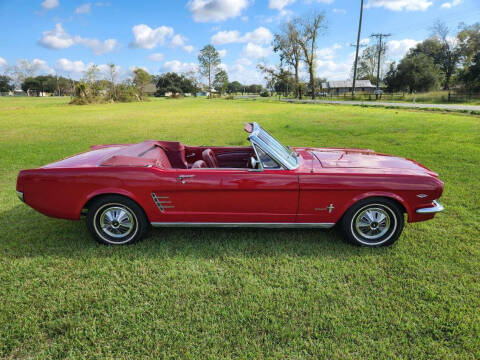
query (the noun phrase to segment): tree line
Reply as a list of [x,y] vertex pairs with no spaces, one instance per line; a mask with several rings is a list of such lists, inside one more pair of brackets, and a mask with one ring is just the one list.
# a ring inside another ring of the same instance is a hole
[[383,80],[386,87],[391,91],[398,91],[421,92],[439,89],[449,90],[453,86],[470,91],[480,91],[480,22],[469,26],[460,23],[459,30],[455,35],[443,22],[436,22],[433,27],[431,36],[411,49],[398,63],[394,62],[390,63],[387,71]]

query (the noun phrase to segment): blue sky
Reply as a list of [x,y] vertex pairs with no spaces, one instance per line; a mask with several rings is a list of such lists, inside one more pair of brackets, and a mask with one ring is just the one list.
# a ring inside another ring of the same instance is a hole
[[[260,62],[275,64],[278,60],[270,46],[272,35],[282,22],[293,16],[305,14],[316,8],[325,12],[329,27],[328,31],[318,42],[317,75],[332,80],[348,79],[352,65],[353,49],[350,44],[355,42],[359,12],[360,0],[258,0],[122,1],[118,0],[96,1],[51,0],[15,1],[0,0],[0,22],[3,26],[0,41],[0,74],[21,59],[30,60],[37,73],[54,73],[79,78],[90,62],[102,66],[110,62],[120,65],[123,77],[134,67],[143,67],[154,74],[170,71],[183,72],[195,67],[198,52],[205,44],[212,43],[221,52],[222,60],[231,80],[239,80],[246,83],[263,81],[255,66]],[[371,42],[369,35],[375,32],[390,33],[388,59],[394,60],[403,56],[409,47],[428,36],[430,27],[436,19],[445,21],[454,31],[461,21],[469,24],[480,20],[480,0],[365,0],[364,21],[362,32],[363,43]]]

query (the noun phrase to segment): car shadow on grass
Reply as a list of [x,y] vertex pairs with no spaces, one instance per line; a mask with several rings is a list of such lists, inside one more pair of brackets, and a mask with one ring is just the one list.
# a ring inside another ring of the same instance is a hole
[[374,249],[358,247],[344,243],[337,227],[330,229],[252,229],[224,228],[152,228],[146,238],[138,244],[127,246],[106,246],[96,243],[87,230],[84,219],[72,221],[48,218],[23,205],[18,205],[0,214],[0,225],[4,232],[4,239],[0,241],[0,251],[4,257],[16,258],[29,257],[69,257],[73,258],[92,257],[155,258],[193,257],[206,258],[235,257],[272,257],[282,255],[297,257],[326,257],[345,258],[364,254],[380,255],[389,250],[382,248]]

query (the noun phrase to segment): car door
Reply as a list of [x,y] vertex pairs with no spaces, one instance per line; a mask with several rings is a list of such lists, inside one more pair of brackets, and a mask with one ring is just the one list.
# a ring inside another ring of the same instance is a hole
[[200,169],[191,169],[177,170],[177,179],[175,193],[171,194],[168,212],[170,221],[181,222],[248,223],[263,223],[294,222],[297,210],[299,191],[298,178],[293,171],[285,170],[254,170],[244,169],[202,168]]

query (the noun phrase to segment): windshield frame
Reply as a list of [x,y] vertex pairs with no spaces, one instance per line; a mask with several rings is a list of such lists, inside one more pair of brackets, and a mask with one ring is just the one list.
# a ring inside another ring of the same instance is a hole
[[277,162],[286,169],[291,170],[298,168],[299,164],[299,160],[297,154],[292,150],[290,150],[281,143],[274,137],[258,125],[259,124],[255,122],[251,124],[253,128],[248,138],[252,145],[253,146],[257,146],[263,150],[263,151]]

